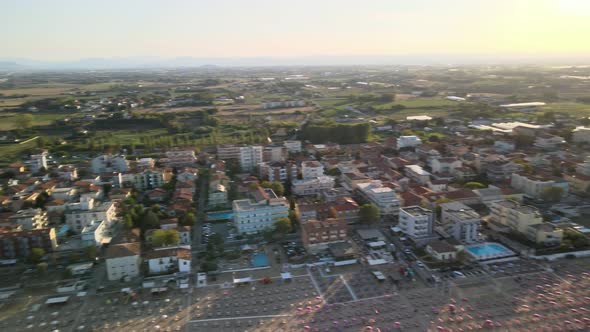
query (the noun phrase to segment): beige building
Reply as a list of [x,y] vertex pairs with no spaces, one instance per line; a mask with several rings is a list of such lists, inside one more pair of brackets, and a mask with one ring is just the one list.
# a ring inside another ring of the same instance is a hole
[[109,246],[105,255],[105,259],[108,279],[112,281],[127,277],[134,277],[139,276],[140,272],[141,257],[140,256],[140,245],[139,241],[134,243],[127,243]]
[[526,234],[527,238],[537,244],[546,245],[559,245],[563,238],[563,230],[550,223],[542,223],[540,224],[532,225],[528,227]]
[[499,201],[491,204],[491,219],[496,222],[506,226],[515,231],[526,234],[529,226],[543,223],[543,219],[541,214],[537,208],[530,206],[522,205],[519,203],[512,201]]

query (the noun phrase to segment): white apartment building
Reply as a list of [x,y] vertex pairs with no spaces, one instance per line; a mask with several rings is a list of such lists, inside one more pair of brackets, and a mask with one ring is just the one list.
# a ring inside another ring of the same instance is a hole
[[364,199],[378,207],[382,218],[390,218],[388,217],[396,218],[399,216],[400,202],[398,197],[394,190],[391,188],[384,186],[380,180],[375,180],[367,183],[358,183],[356,186],[360,194]]
[[418,239],[428,237],[433,234],[434,214],[431,210],[426,209],[419,206],[412,206],[408,207],[401,207],[399,214],[399,222],[398,226],[404,234],[412,238]]
[[430,164],[432,169],[432,173],[437,174],[446,174],[453,175],[455,174],[455,170],[462,167],[462,163],[459,159],[452,157],[446,157],[444,158],[437,158],[432,160]]
[[140,254],[140,242],[134,243],[127,243],[108,246],[105,254],[105,258],[108,280],[112,281],[119,280],[125,277],[129,277],[131,278],[139,276],[140,272],[141,259]]
[[246,146],[244,147],[240,147],[239,152],[240,150],[239,160],[240,166],[242,171],[250,172],[259,164],[263,162],[263,146]]
[[302,145],[301,141],[297,140],[285,140],[283,143],[284,147],[287,148],[288,152],[291,153],[300,153],[302,150]]
[[152,250],[145,255],[148,265],[149,274],[159,274],[168,273],[176,271],[181,272],[190,272],[192,255],[191,250],[187,248],[175,247],[171,248],[163,248]]
[[81,239],[85,245],[90,246],[90,245],[95,246],[101,246],[106,237],[108,238],[107,230],[105,222],[101,220],[97,220],[92,222],[88,225],[82,229],[81,235]]
[[143,170],[145,171],[130,174],[131,178],[132,184],[136,189],[141,190],[146,190],[151,189],[158,188],[170,181],[172,177],[172,173],[164,170],[160,170],[156,169],[155,170],[149,169]]
[[541,198],[543,193],[547,188],[554,187],[559,187],[563,189],[563,194],[566,195],[569,191],[569,183],[561,178],[554,178],[556,177],[549,178],[532,174],[523,174],[513,173],[511,180],[511,186],[517,190],[522,192],[526,195],[533,198]]
[[128,162],[124,156],[103,155],[94,158],[91,162],[91,169],[93,173],[98,174],[102,173],[123,172],[128,172]]
[[578,126],[573,131],[572,141],[575,143],[590,143],[590,127]]
[[417,165],[408,165],[406,166],[405,167],[405,173],[407,177],[421,184],[427,184],[430,180],[431,174],[423,169],[421,166]]
[[41,229],[46,227],[48,223],[48,217],[46,212],[40,209],[36,209],[30,208],[31,209],[20,210],[15,213],[9,217],[10,223],[18,225],[25,231],[37,229]]
[[289,180],[293,179],[297,179],[297,175],[298,171],[296,166],[292,163],[288,162],[266,162],[258,165],[259,169],[259,173],[260,179],[269,181],[271,182],[278,181],[283,183]]
[[335,181],[333,177],[327,176],[319,176],[319,177],[303,179],[298,179],[292,180],[292,185],[291,189],[293,194],[299,196],[316,196],[320,195],[323,191],[327,191],[332,189],[335,185]]
[[258,194],[252,199],[234,200],[232,204],[233,218],[233,222],[235,226],[240,234],[250,234],[257,233],[266,229],[274,227],[275,222],[284,217],[288,217],[289,213],[289,203],[287,199],[283,197],[277,197],[275,193],[269,189],[264,190],[260,188]]
[[197,160],[194,150],[186,150],[178,149],[176,150],[171,150],[166,152],[165,155],[166,156],[163,161],[166,167],[194,167]]
[[48,166],[47,164],[47,160],[48,152],[44,150],[41,154],[31,155],[30,166],[32,174],[33,173],[38,173],[43,167],[46,171]]
[[324,175],[324,167],[320,162],[316,161],[305,161],[301,163],[301,168],[302,178],[305,179],[310,179],[322,176]]
[[116,205],[112,202],[104,202],[95,206],[94,200],[89,200],[87,206],[81,204],[73,208],[71,208],[65,211],[66,224],[70,227],[71,230],[77,233],[81,233],[83,229],[91,224],[95,221],[103,220],[109,227],[116,217]]
[[396,148],[398,149],[415,147],[422,144],[422,140],[416,136],[400,136],[397,140]]
[[460,202],[448,202],[440,205],[441,209],[441,224],[445,232],[458,241],[466,243],[472,243],[477,241],[478,239],[479,228],[481,224],[481,216],[471,208]]

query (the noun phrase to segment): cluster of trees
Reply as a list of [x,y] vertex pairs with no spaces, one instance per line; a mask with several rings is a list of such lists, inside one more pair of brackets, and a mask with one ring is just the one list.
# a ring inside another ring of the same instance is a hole
[[363,224],[370,225],[375,223],[379,220],[380,216],[380,212],[378,208],[378,207],[373,204],[365,204],[360,207],[359,211],[359,215],[360,221]]
[[260,186],[264,188],[268,188],[272,189],[274,193],[278,196],[283,196],[285,192],[285,189],[281,182],[277,181],[272,182],[272,183],[268,181],[261,181]]
[[166,230],[158,229],[153,232],[152,237],[152,246],[158,247],[176,245],[180,242],[180,238],[178,230],[172,229]]
[[332,142],[342,144],[366,143],[371,133],[371,126],[367,123],[358,124],[352,125],[328,123],[308,123],[302,130],[300,134],[302,139],[310,141],[314,143],[321,143]]
[[541,198],[545,201],[555,203],[560,201],[564,193],[564,189],[560,187],[548,187],[543,190],[541,194]]
[[35,107],[42,111],[59,110],[69,105],[73,105],[75,99],[69,98],[57,97],[59,98],[47,98],[31,101],[26,102],[21,105],[21,108],[26,109],[30,107]]

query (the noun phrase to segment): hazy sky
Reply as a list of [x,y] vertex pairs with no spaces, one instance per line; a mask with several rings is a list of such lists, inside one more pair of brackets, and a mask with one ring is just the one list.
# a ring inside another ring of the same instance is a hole
[[226,57],[348,55],[429,54],[528,54],[555,53],[577,55],[590,53],[590,0],[280,0],[0,0],[0,58],[20,57],[44,60],[66,60],[93,57],[159,56]]

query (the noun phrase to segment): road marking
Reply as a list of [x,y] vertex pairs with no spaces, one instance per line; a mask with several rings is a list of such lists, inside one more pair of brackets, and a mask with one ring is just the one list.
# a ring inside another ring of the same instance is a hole
[[269,318],[286,317],[290,317],[295,316],[292,314],[281,314],[277,315],[271,315],[251,316],[232,317],[220,318],[205,319],[197,320],[190,320],[189,323],[207,322],[212,321],[234,320],[249,319]]
[[358,300],[358,298],[352,289],[348,284],[342,275],[339,275],[340,278],[345,286],[348,290],[353,299],[354,300]]
[[322,300],[324,303],[325,301],[324,297],[318,285],[309,268],[308,266],[307,269],[307,270],[312,283]]

